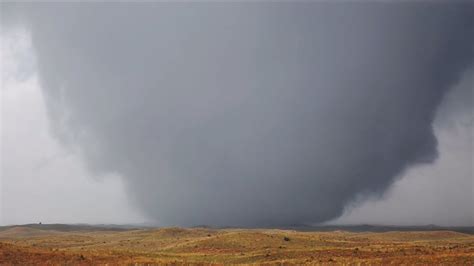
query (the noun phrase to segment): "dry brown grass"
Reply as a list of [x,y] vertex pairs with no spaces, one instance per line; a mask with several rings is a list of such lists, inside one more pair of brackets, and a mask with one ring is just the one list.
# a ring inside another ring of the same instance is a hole
[[259,229],[239,229],[171,228],[122,231],[77,231],[65,232],[16,227],[0,231],[0,265],[40,264],[44,265],[137,264],[274,264],[353,264],[358,265],[415,264],[474,265],[474,236],[450,231],[363,233],[337,231],[331,232],[302,232],[289,230]]

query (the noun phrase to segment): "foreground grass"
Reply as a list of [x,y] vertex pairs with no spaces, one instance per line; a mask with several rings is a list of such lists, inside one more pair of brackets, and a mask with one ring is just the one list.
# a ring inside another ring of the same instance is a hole
[[337,231],[331,232],[303,232],[288,230],[244,229],[170,228],[120,231],[77,231],[63,232],[52,230],[14,227],[0,232],[0,265],[19,264],[71,264],[75,265],[104,264],[268,264],[398,264],[429,264],[474,265],[474,236],[450,231],[363,233],[357,233]]

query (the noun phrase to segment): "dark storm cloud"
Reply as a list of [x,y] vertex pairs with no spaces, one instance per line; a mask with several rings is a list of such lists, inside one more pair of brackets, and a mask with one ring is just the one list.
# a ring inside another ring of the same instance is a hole
[[383,193],[400,173],[413,164],[433,161],[437,155],[432,123],[436,109],[447,90],[454,85],[473,57],[473,7],[471,3],[442,4],[428,3],[393,4],[353,3],[326,4],[322,3],[223,4],[213,3],[176,4],[44,4],[6,7],[2,12],[16,12],[31,32],[42,82],[55,132],[65,142],[80,146],[91,169],[102,172],[117,172],[123,176],[131,199],[149,216],[164,224],[191,225],[278,225],[325,221],[339,216],[345,205],[357,195],[365,193]]

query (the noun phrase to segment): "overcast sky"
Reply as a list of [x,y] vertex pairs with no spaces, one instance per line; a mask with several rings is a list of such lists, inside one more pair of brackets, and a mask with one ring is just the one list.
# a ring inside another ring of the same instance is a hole
[[208,4],[182,5],[40,5],[8,6],[2,3],[1,60],[1,224],[40,222],[137,223],[148,222],[165,225],[274,225],[327,222],[345,223],[474,225],[473,120],[472,20],[472,5],[419,5],[323,4],[227,5]]

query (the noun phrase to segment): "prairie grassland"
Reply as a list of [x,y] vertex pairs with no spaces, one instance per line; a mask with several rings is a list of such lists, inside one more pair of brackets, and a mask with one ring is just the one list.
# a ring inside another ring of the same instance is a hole
[[449,231],[397,232],[386,232],[382,233],[364,232],[357,233],[341,231],[325,232],[304,232],[289,230],[263,229],[219,229],[197,228],[172,228],[106,231],[96,230],[66,231],[46,230],[24,227],[13,227],[0,232],[0,265],[26,265],[37,264],[46,265],[135,264],[190,264],[194,265],[209,264],[283,264],[290,265],[313,264],[360,264],[364,265],[415,264],[474,265],[474,235]]

